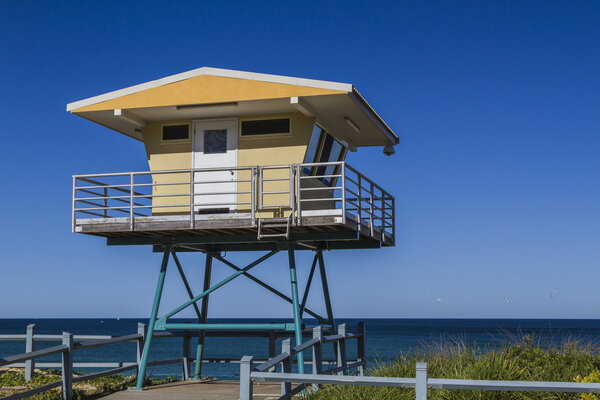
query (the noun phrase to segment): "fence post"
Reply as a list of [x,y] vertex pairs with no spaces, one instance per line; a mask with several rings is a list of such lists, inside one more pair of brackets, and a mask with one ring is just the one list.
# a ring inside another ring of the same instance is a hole
[[136,358],[137,368],[136,375],[139,375],[140,368],[143,351],[144,344],[146,333],[146,324],[140,323],[138,321],[138,325],[137,332],[141,337],[137,339],[136,354]]
[[[320,325],[313,328],[313,338],[316,338],[320,340],[312,348],[312,359],[313,357],[312,366],[312,374],[322,374],[322,345],[323,329]],[[313,384],[313,391],[318,391],[318,384]]]
[[240,400],[252,400],[253,396],[253,387],[250,375],[253,368],[253,356],[243,356],[241,360],[240,369]]
[[358,376],[364,376],[364,371],[366,362],[365,341],[365,325],[364,321],[358,322],[358,327],[357,329],[360,336],[357,340],[357,357],[359,362],[360,360],[363,364],[358,367]]
[[67,345],[68,347],[66,351],[62,353],[62,396],[63,400],[72,400],[72,390],[73,368],[73,334],[67,332],[63,332],[62,343],[63,345]]
[[182,379],[185,381],[189,379],[189,374],[191,362],[190,361],[190,354],[191,336],[187,333],[183,338],[182,361]]
[[[291,352],[291,338],[287,338],[282,343],[282,353],[286,353],[290,356],[282,362],[282,373],[292,373],[292,358],[290,354]],[[291,382],[281,382],[281,396],[288,394],[291,390]]]
[[[269,360],[274,357],[276,356],[276,339],[274,331],[270,330],[268,332],[268,356]],[[275,372],[275,367],[269,368],[269,372]]]
[[[26,330],[26,341],[25,352],[31,352],[35,350],[35,347],[33,337],[35,333],[35,324],[28,324]],[[35,361],[33,359],[25,361],[25,381],[29,382],[31,379],[34,371],[35,365]]]
[[416,400],[427,400],[427,363],[416,363],[416,382],[415,386]]
[[342,370],[337,372],[337,375],[343,375],[347,368],[346,347],[346,341],[345,337],[346,333],[346,325],[345,323],[338,326],[338,335],[343,335],[344,337],[336,342],[337,350],[337,367],[343,367]]

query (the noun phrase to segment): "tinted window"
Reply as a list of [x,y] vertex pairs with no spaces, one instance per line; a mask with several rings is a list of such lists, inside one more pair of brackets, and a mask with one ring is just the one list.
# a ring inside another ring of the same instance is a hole
[[204,154],[226,153],[227,149],[227,129],[221,129],[217,130],[204,130]]
[[162,127],[162,141],[177,140],[185,140],[189,139],[189,125],[170,125]]
[[249,136],[267,134],[275,134],[290,133],[290,118],[284,118],[282,119],[252,120],[253,121],[242,121],[241,126],[241,136]]

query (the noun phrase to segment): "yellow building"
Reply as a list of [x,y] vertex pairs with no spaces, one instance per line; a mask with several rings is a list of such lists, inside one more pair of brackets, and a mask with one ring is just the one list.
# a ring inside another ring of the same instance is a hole
[[243,229],[256,232],[261,238],[285,236],[298,227],[348,225],[385,245],[393,244],[393,197],[345,163],[346,153],[362,146],[380,146],[387,155],[393,154],[398,137],[351,84],[203,67],[198,69],[118,90],[68,104],[67,111],[144,143],[150,170],[143,172],[75,176],[74,181],[73,231],[112,237],[126,232],[132,236],[160,235],[165,236],[179,235],[184,230],[197,234],[213,229]]

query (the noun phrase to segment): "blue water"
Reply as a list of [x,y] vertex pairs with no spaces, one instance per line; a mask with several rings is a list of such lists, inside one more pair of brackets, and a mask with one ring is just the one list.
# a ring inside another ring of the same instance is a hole
[[[543,346],[551,346],[574,340],[596,344],[600,343],[600,320],[555,320],[465,319],[364,319],[366,326],[366,350],[369,363],[391,361],[401,354],[408,354],[433,343],[450,340],[460,340],[469,346],[481,349],[492,349],[501,347],[529,334]],[[0,334],[10,334],[25,333],[26,325],[36,323],[36,334],[60,334],[63,330],[76,334],[123,335],[136,333],[138,322],[148,322],[142,319],[0,319]],[[207,338],[205,356],[239,358],[247,354],[261,359],[267,357],[267,338]],[[123,361],[136,361],[135,343],[124,343],[75,352],[75,361]],[[160,338],[153,341],[150,359],[155,360],[180,357],[182,353],[182,338]],[[239,368],[238,364],[203,364],[203,375],[226,379],[236,378]],[[0,357],[24,352],[24,341],[0,341]],[[147,372],[154,376],[180,375],[181,364],[151,367]],[[338,319],[336,323],[347,323],[349,331],[355,330],[358,319]],[[243,322],[291,322],[288,320],[266,319],[248,319]],[[356,348],[353,340],[348,347],[348,358],[356,357]],[[36,342],[37,349],[58,344],[57,342]],[[58,361],[61,356],[51,356],[39,361]],[[208,322],[234,322],[240,320],[213,319]],[[326,348],[325,357],[333,358],[332,349]],[[196,341],[192,341],[192,348],[195,352]],[[195,322],[181,319],[176,322]],[[93,372],[92,368],[79,372]],[[307,319],[306,324],[315,323]]]

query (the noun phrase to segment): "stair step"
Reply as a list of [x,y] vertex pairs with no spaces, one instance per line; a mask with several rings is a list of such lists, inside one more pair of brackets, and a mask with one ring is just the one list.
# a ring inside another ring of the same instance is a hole
[[287,237],[287,235],[285,234],[261,234],[260,238],[277,237]]
[[282,227],[286,227],[289,226],[285,223],[276,223],[272,224],[266,223],[262,223],[261,227],[262,226],[264,228],[271,228]]

